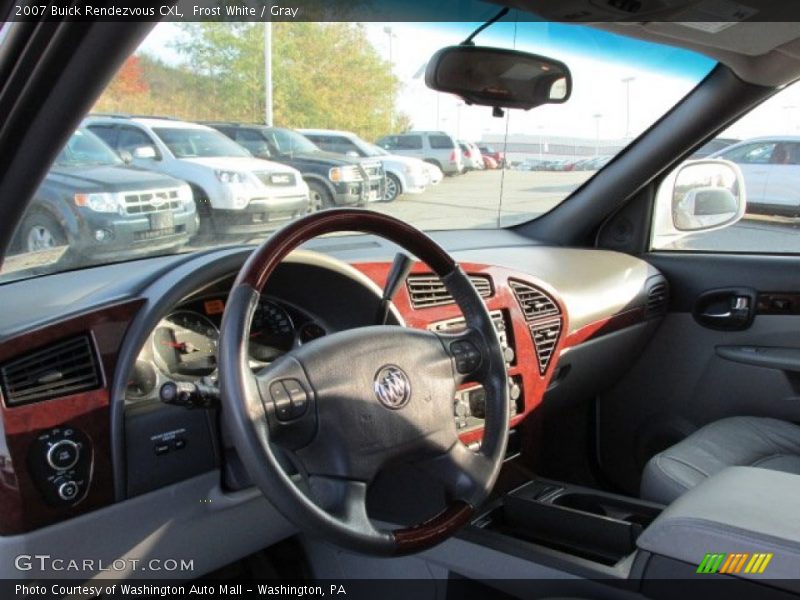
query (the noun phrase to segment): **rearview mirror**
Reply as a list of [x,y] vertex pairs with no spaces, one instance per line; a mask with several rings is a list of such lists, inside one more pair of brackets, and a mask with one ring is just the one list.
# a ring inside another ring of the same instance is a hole
[[730,161],[715,159],[685,162],[664,179],[656,194],[656,210],[653,245],[658,248],[675,242],[691,233],[718,230],[737,223],[744,215],[746,208],[745,182],[738,166]]
[[543,104],[562,103],[569,99],[572,89],[572,81],[570,71],[564,63],[546,57],[513,50],[466,45],[442,48],[428,62],[425,75],[426,85],[431,89],[458,95],[468,104],[484,105],[501,108],[520,108],[526,110]]

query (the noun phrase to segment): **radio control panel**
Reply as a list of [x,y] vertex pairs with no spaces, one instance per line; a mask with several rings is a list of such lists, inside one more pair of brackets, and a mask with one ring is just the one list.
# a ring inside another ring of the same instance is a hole
[[[476,385],[464,389],[458,390],[454,399],[454,417],[456,425],[459,430],[467,430],[482,426],[485,418],[486,390],[481,386]],[[507,368],[516,365],[516,355],[510,329],[506,323],[506,317],[502,309],[489,312],[500,342]],[[509,389],[509,411],[511,416],[521,413],[523,409],[523,399],[522,378],[516,375],[509,376],[507,381]],[[465,323],[464,318],[456,318],[432,324],[429,329],[438,333],[455,333],[464,329]]]

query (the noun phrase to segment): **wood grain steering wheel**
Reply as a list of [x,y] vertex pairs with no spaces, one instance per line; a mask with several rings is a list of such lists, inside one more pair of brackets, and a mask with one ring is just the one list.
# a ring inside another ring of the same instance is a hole
[[[301,531],[318,536],[351,550],[378,555],[397,555],[420,551],[443,541],[469,520],[475,508],[486,499],[495,482],[504,457],[509,425],[509,398],[501,346],[484,302],[456,262],[436,243],[414,227],[392,217],[366,210],[336,209],[319,212],[294,221],[271,236],[253,252],[236,279],[223,315],[219,352],[219,366],[224,423],[250,476],[276,508]],[[247,343],[252,317],[265,284],[280,262],[295,248],[316,236],[343,231],[371,233],[396,243],[426,263],[441,278],[465,316],[466,330],[455,334],[441,334],[396,326],[371,326],[334,333],[298,347],[255,374],[249,368]],[[369,484],[386,465],[400,460],[421,465],[442,482],[450,500],[449,506],[435,517],[411,527],[390,530],[376,527],[367,516],[366,495]],[[480,451],[472,451],[459,441],[453,415],[453,398],[458,385],[466,381],[481,383],[486,390],[485,431]],[[305,473],[305,484],[298,486],[284,470],[275,454],[275,445],[290,453]]]

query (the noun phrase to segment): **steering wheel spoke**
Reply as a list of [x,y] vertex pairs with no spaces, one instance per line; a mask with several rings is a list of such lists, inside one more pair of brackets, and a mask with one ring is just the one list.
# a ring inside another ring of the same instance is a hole
[[254,375],[269,428],[271,441],[290,450],[294,450],[304,447],[312,440],[317,428],[316,405],[316,394],[299,362],[290,355],[286,355],[258,372]]
[[478,452],[472,451],[460,441],[456,441],[446,452],[420,462],[416,464],[442,483],[450,500],[462,501],[474,507],[478,506],[490,490],[485,486],[494,467],[491,459]]
[[367,513],[366,502],[368,483],[352,479],[317,475],[310,475],[308,479],[311,494],[316,503],[330,513],[333,517],[337,518],[349,528],[362,534],[373,535],[379,533],[372,523]]

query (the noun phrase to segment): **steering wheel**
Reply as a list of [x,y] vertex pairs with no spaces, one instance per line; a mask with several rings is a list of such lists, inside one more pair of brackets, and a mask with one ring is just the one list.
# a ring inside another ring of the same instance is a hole
[[[439,245],[414,227],[392,217],[367,210],[329,209],[295,220],[268,238],[247,260],[234,283],[223,316],[218,357],[224,424],[246,469],[265,496],[298,529],[354,551],[378,555],[398,555],[420,551],[443,541],[468,521],[476,507],[486,499],[497,478],[504,457],[509,425],[509,402],[505,365],[498,337],[485,304],[461,268]],[[334,333],[296,348],[254,374],[248,364],[247,343],[252,317],[265,284],[280,262],[297,246],[317,236],[342,231],[372,233],[394,242],[424,261],[440,277],[464,314],[466,326],[462,332],[445,334],[393,326],[370,326]],[[376,527],[366,513],[367,488],[383,467],[398,462],[420,466],[443,483],[450,504],[438,515],[414,526],[392,530]],[[467,381],[481,383],[486,391],[485,433],[479,451],[470,450],[459,440],[453,414],[453,398],[458,385]],[[276,446],[288,452],[305,477],[297,486],[278,461]]]

